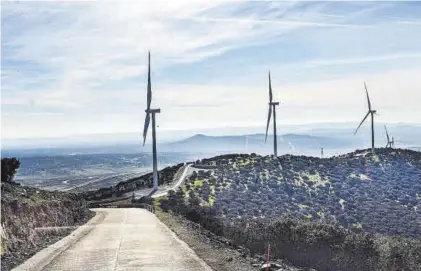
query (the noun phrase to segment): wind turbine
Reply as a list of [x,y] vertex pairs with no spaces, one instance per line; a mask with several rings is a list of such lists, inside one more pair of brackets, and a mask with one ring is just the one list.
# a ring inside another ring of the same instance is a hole
[[273,111],[273,125],[274,133],[273,131],[274,141],[274,156],[277,157],[277,141],[276,122],[276,106],[279,105],[279,102],[273,102],[272,91],[271,83],[270,70],[269,73],[269,107],[267,123],[266,131],[265,142],[266,144],[268,133],[268,132],[270,121],[272,114],[272,109]]
[[157,161],[156,138],[156,131],[155,114],[160,112],[159,108],[155,109],[151,109],[152,93],[151,86],[150,63],[150,52],[148,52],[148,74],[147,97],[147,109],[145,110],[146,114],[144,126],[143,137],[143,147],[145,144],[150,121],[150,117],[152,114],[152,137],[153,165],[153,189],[149,196],[156,192],[158,188],[158,180]]
[[390,138],[386,127],[384,124],[385,132],[386,130],[387,141],[386,148],[390,147],[391,148],[393,147],[394,143],[394,137],[392,137],[392,141],[390,141]]
[[357,128],[354,133],[354,135],[356,134],[360,127],[369,115],[371,115],[371,132],[372,138],[371,136],[372,142],[372,152],[374,155],[374,118],[374,114],[378,114],[376,112],[376,110],[372,110],[368,92],[365,81],[364,84],[364,85],[366,92],[367,99],[368,105],[368,111],[367,113]]

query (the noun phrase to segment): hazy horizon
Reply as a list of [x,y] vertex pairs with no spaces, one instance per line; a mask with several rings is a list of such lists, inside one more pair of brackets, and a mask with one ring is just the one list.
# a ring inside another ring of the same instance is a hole
[[[126,133],[102,133],[71,135],[67,137],[31,138],[2,139],[1,149],[49,148],[95,147],[100,146],[107,146],[115,144],[122,145],[139,145],[140,149],[147,151],[149,143],[142,147],[141,132],[128,132]],[[346,123],[319,123],[296,125],[282,125],[278,126],[278,136],[290,134],[327,136],[333,138],[346,136],[353,137],[352,132],[357,126],[359,122],[350,122]],[[229,127],[214,129],[204,129],[169,131],[159,131],[158,136],[158,145],[167,143],[176,142],[180,140],[186,139],[198,134],[202,134],[208,136],[243,136],[255,134],[265,134],[264,125],[252,127]],[[412,132],[414,137],[419,136],[421,139],[421,123],[375,123],[375,127],[377,131],[376,137],[380,138],[384,138],[384,130],[383,125],[386,125],[390,134],[393,135],[397,133],[406,133],[409,128]],[[367,132],[370,127],[368,123],[362,126],[360,131],[354,138],[358,139],[365,138],[369,139]],[[272,137],[272,131],[269,131],[269,136]],[[405,131],[398,131],[403,128]]]

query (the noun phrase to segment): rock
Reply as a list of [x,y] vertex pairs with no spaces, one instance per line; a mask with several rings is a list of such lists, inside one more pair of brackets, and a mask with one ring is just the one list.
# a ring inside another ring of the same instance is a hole
[[275,268],[279,268],[277,269],[282,268],[283,268],[283,266],[279,264],[275,263],[271,263],[271,269],[272,267]]
[[257,263],[250,264],[254,267],[259,267],[261,265],[258,263]]
[[[272,271],[283,271],[284,269],[282,265],[275,263],[266,263],[262,265],[261,264],[260,270],[263,271],[269,270]],[[269,268],[266,267],[270,266],[269,267]]]
[[228,257],[230,258],[227,258],[228,263],[229,262],[233,261],[233,257]]

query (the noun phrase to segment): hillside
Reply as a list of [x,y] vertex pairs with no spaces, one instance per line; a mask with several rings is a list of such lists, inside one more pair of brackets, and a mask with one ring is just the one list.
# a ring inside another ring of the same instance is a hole
[[38,251],[51,244],[55,243],[63,237],[71,233],[76,227],[85,223],[93,216],[93,212],[89,211],[83,198],[75,194],[60,192],[53,192],[27,187],[21,186],[15,183],[1,182],[1,225],[2,229],[1,244],[1,270],[9,270],[20,263],[29,258]]
[[409,150],[393,149],[376,149],[376,155],[372,156],[369,150],[360,150],[345,155],[324,159],[312,157],[286,155],[278,157],[238,154],[224,155],[196,162],[195,166],[204,168],[192,175],[179,191],[170,193],[168,197],[159,200],[159,206],[165,211],[179,214],[213,232],[231,240],[235,245],[245,247],[255,254],[265,251],[267,244],[271,243],[271,253],[276,258],[286,259],[296,265],[314,268],[321,270],[419,270],[421,266],[421,213],[421,153]]
[[[204,205],[211,205],[221,218],[229,220],[245,217],[274,220],[284,213],[290,213],[295,217],[310,220],[318,220],[325,217],[331,217],[347,228],[352,230],[421,237],[421,153],[416,151],[378,149],[375,158],[366,150],[326,159],[301,156],[284,155],[276,159],[268,156],[264,157],[255,155],[230,155],[201,160],[201,165],[215,165],[215,170],[201,172],[191,177],[184,187],[187,199],[191,192],[198,197]],[[411,221],[411,223],[402,223],[402,221]]]
[[[131,193],[128,197],[127,194],[128,193],[142,189],[149,188],[153,187],[153,179],[152,172],[144,175],[136,177],[120,182],[116,185],[107,187],[92,191],[86,191],[81,193],[82,197],[89,202],[100,201],[104,200],[108,202],[118,200],[124,198],[131,198]],[[158,185],[165,185],[171,183],[178,170],[185,164],[181,163],[176,165],[164,168],[158,172]]]

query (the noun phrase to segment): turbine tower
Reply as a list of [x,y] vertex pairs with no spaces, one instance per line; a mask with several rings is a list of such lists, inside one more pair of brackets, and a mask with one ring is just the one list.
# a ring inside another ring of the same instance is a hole
[[368,92],[365,81],[364,83],[364,85],[366,92],[367,99],[368,105],[368,111],[367,113],[357,128],[354,133],[354,135],[356,134],[360,127],[369,115],[371,115],[371,130],[372,152],[374,155],[374,147],[375,149],[374,142],[374,114],[378,114],[376,112],[376,110],[372,110]]
[[386,130],[387,141],[386,148],[392,148],[394,144],[394,137],[392,137],[392,141],[390,141],[390,138],[386,127],[384,124],[385,132]]
[[273,145],[274,143],[274,156],[277,157],[277,139],[276,120],[276,106],[279,105],[279,102],[273,102],[272,91],[271,83],[270,70],[269,73],[269,107],[267,123],[266,131],[265,142],[266,144],[267,139],[269,126],[271,117],[272,115],[272,109],[273,111],[273,127],[274,131],[273,132],[274,140]]
[[156,192],[158,187],[158,180],[157,161],[156,138],[156,131],[155,114],[160,112],[160,108],[154,109],[151,108],[152,94],[151,86],[150,63],[150,52],[148,52],[148,74],[147,97],[147,109],[145,110],[146,114],[144,126],[143,137],[143,147],[145,144],[151,116],[152,114],[152,140],[153,162],[153,189],[149,196]]

